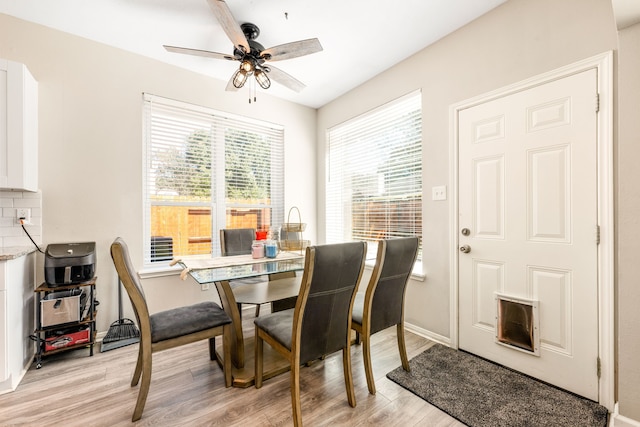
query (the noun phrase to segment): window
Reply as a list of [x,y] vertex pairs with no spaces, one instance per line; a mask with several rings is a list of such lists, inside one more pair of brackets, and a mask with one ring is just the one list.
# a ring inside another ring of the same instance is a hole
[[284,139],[282,127],[267,123],[222,113],[202,107],[145,94],[143,99],[144,151],[144,221],[145,238],[144,261],[146,267],[179,256],[209,254],[220,255],[219,228],[253,228],[266,231],[273,225],[282,223],[284,215],[284,190],[283,173]]
[[[415,235],[421,237],[422,233],[422,168],[421,93],[415,92],[328,130],[328,149],[326,197],[327,243],[334,243],[353,240],[367,241],[369,249],[368,259],[375,257],[378,240],[382,239]],[[421,247],[418,256],[421,261]]]

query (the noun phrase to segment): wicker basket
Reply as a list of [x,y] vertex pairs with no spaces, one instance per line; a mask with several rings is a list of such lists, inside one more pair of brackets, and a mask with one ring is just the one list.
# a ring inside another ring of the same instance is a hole
[[[304,251],[310,244],[310,240],[303,240],[302,233],[306,227],[306,223],[302,223],[299,209],[294,206],[288,211],[287,222],[282,225],[281,230],[287,233],[286,238],[281,239],[279,243],[281,250],[288,251]],[[292,210],[297,211],[299,222],[290,222]]]
[[287,251],[296,251],[300,250],[301,251],[306,249],[310,244],[310,240],[282,240],[279,242],[280,250]]
[[306,227],[306,223],[284,223],[282,226],[282,231],[291,232],[300,232],[304,231]]
[[[287,218],[287,222],[282,225],[282,231],[289,232],[296,232],[300,233],[304,231],[306,227],[306,223],[301,223],[301,216],[300,212],[298,208],[294,206],[289,210]],[[290,222],[291,213],[294,209],[297,211],[298,217],[299,222]]]

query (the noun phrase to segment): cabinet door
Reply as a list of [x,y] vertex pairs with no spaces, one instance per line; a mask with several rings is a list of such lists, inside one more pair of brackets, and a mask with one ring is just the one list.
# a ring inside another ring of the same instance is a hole
[[0,60],[0,188],[3,188],[7,186],[8,176],[7,134],[7,61]]
[[0,293],[0,390],[2,389],[1,384],[9,377],[8,366],[8,353],[7,355],[8,348],[7,339],[8,341],[7,332],[7,324],[5,316],[6,312],[6,291],[2,290]]
[[0,87],[0,104],[4,104],[4,107],[0,107],[0,120],[4,120],[4,126],[0,127],[5,133],[0,139],[0,188],[34,191],[38,191],[38,88],[37,83],[24,64],[0,59]]
[[15,389],[26,372],[32,360],[35,351],[34,344],[28,337],[34,332],[34,305],[35,253],[27,254],[7,261],[0,261],[0,283],[4,282],[4,290],[0,290],[0,394]]
[[2,383],[9,377],[8,362],[9,358],[8,353],[7,306],[6,299],[6,261],[0,261],[0,392],[3,390]]

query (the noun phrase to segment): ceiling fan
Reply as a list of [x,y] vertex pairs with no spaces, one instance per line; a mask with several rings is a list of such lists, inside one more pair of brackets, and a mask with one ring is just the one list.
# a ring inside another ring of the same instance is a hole
[[319,40],[315,38],[291,42],[265,49],[262,45],[255,40],[260,35],[260,30],[255,24],[249,23],[237,24],[225,0],[207,0],[215,16],[234,46],[233,54],[225,54],[203,50],[164,45],[165,49],[170,52],[185,54],[217,59],[222,59],[240,62],[240,67],[232,76],[227,85],[226,90],[233,91],[243,87],[249,77],[253,75],[258,84],[264,89],[268,89],[271,84],[271,79],[294,91],[299,92],[306,86],[301,82],[285,72],[266,63],[294,58],[318,52],[323,50]]

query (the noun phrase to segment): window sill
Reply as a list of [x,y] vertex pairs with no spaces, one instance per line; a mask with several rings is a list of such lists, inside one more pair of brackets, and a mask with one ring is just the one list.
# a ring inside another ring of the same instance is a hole
[[169,266],[167,262],[162,265],[151,267],[145,267],[140,271],[138,273],[141,279],[146,279],[160,277],[168,276],[179,275],[182,270],[181,266]]
[[409,278],[415,281],[419,281],[423,282],[426,281],[426,275],[421,272],[417,272],[415,268],[414,269],[414,270]]

